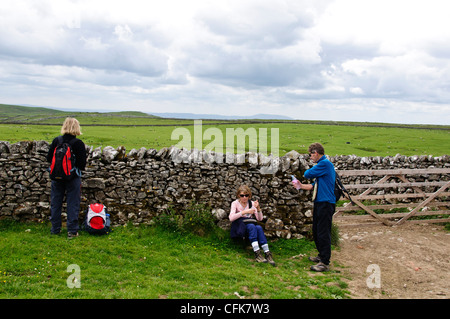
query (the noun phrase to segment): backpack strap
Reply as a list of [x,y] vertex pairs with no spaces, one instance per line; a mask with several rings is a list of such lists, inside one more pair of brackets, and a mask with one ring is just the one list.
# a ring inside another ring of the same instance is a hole
[[338,174],[336,173],[335,172],[336,176],[336,181],[339,187],[340,187],[342,191],[351,202],[353,205],[354,203],[349,193],[345,187],[344,186]]
[[57,139],[57,143],[56,147],[64,143],[63,136],[58,136]]

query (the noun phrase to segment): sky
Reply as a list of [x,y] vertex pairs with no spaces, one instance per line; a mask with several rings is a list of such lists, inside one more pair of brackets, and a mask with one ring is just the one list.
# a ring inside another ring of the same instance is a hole
[[279,114],[296,119],[450,125],[450,0],[166,0],[162,1],[146,0],[1,0],[0,5],[0,103],[101,111],[182,112],[229,115]]

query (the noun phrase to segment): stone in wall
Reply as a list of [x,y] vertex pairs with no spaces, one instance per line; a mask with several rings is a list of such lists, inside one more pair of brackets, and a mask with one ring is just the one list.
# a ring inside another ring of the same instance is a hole
[[[294,150],[277,159],[261,154],[250,153],[242,154],[224,154],[195,150],[180,150],[173,147],[158,150],[145,148],[133,149],[128,152],[122,147],[114,148],[109,146],[94,148],[87,146],[87,164],[82,181],[82,212],[90,202],[102,202],[108,207],[113,224],[138,223],[150,223],[154,217],[162,213],[170,206],[181,213],[188,203],[194,200],[198,202],[208,204],[221,227],[229,227],[228,214],[238,186],[242,184],[249,184],[254,198],[259,200],[263,211],[265,232],[269,237],[300,238],[308,232],[312,219],[311,192],[297,191],[291,185],[291,173],[301,180],[305,170],[312,166],[308,154],[300,154]],[[50,182],[47,170],[49,164],[45,161],[50,144],[45,141],[13,143],[0,142],[0,218],[12,218],[19,221],[39,221],[48,220],[50,215]],[[449,156],[435,157],[427,156],[359,157],[350,155],[329,157],[337,169],[383,169],[406,168],[450,167]],[[343,183],[368,183],[370,178],[350,177]],[[417,176],[423,180],[449,179],[449,176]],[[79,218],[85,217],[83,212]]]

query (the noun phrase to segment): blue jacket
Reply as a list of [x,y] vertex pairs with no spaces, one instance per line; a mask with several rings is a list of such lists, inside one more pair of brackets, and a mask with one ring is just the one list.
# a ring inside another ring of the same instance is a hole
[[323,155],[313,167],[304,172],[304,178],[311,179],[316,178],[315,183],[318,183],[318,188],[316,197],[315,202],[324,202],[335,203],[334,184],[335,186],[335,170],[333,164]]

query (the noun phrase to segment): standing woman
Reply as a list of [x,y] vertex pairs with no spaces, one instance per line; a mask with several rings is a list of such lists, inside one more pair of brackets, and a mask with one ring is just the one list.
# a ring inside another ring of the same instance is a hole
[[81,171],[85,170],[86,162],[86,148],[84,143],[76,137],[82,134],[81,131],[79,121],[74,118],[66,118],[61,129],[61,136],[54,139],[50,147],[47,157],[48,162],[52,163],[54,152],[57,146],[63,143],[68,143],[72,149],[75,160],[75,167],[76,175],[70,180],[51,180],[51,224],[52,222],[51,234],[59,234],[61,231],[61,215],[64,196],[66,194],[67,206],[67,229],[69,238],[77,237],[79,228],[78,221],[78,217],[80,209],[81,191]]
[[[256,223],[256,221],[261,221],[263,217],[258,201],[251,201],[251,190],[247,185],[243,185],[238,188],[236,195],[237,199],[232,202],[229,216],[229,220],[232,222],[231,231],[231,237],[242,237],[247,236],[249,239],[255,254],[255,260],[258,262],[269,262],[271,265],[276,266],[269,248],[268,243],[261,226]],[[265,258],[263,256],[261,252],[260,245],[264,252]]]

